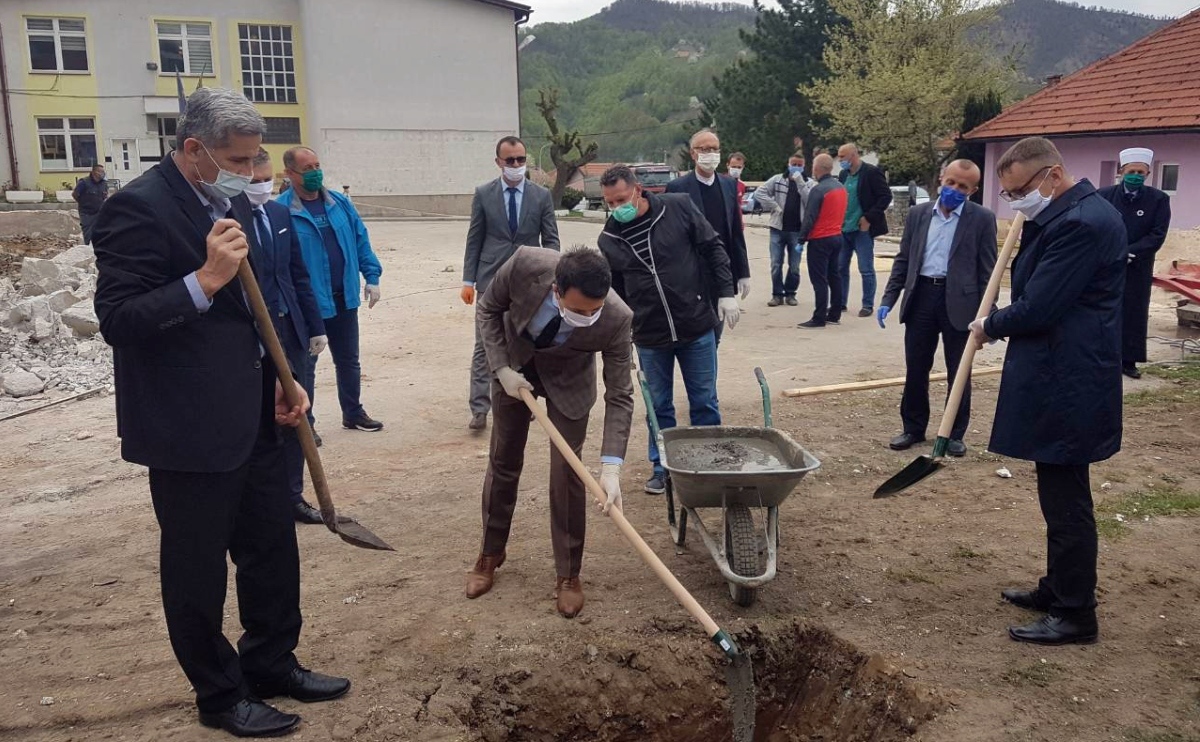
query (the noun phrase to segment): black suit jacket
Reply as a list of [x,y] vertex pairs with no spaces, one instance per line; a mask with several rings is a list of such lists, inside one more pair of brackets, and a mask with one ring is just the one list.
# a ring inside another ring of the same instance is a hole
[[[946,277],[946,306],[951,323],[958,330],[965,331],[977,315],[982,297],[997,259],[997,227],[994,212],[967,200],[964,204],[953,238]],[[899,251],[880,304],[893,308],[903,289],[904,295],[899,318],[902,323],[907,320],[911,299],[919,278],[936,201],[931,201],[911,208],[908,213]]]
[[[860,166],[857,190],[858,201],[869,224],[869,234],[874,238],[888,233],[886,211],[894,198],[882,169],[863,161]],[[840,172],[839,179],[844,185],[851,172],[847,169]]]
[[[749,277],[748,253],[744,235],[740,202],[736,180],[724,174],[716,174],[716,183],[720,184],[726,207],[726,219],[730,232],[727,240],[725,235],[720,235],[729,259],[735,287],[738,280]],[[704,214],[703,196],[700,184],[693,171],[669,182],[666,187],[667,193],[685,193],[689,194],[700,213]]]
[[271,289],[264,288],[264,297],[269,307],[274,307],[280,302],[287,307],[288,322],[295,332],[300,348],[307,348],[310,338],[326,334],[324,324],[311,286],[309,274],[301,252],[298,233],[292,227],[291,215],[287,207],[272,200],[263,205],[271,225],[270,234],[272,242],[265,245],[262,254],[266,259],[255,260],[255,268],[259,277],[269,272],[274,280],[265,282]]
[[[93,235],[98,271],[95,305],[104,339],[114,348],[117,424],[125,460],[155,468],[192,472],[233,471],[248,460],[265,415],[272,415],[274,366],[262,355],[254,324],[237,277],[214,295],[212,305],[204,314],[198,311],[183,279],[203,265],[207,256],[206,238],[214,222],[169,156],[107,200],[99,215]],[[232,199],[231,214],[244,226],[253,250],[257,246],[250,205],[244,194]]]

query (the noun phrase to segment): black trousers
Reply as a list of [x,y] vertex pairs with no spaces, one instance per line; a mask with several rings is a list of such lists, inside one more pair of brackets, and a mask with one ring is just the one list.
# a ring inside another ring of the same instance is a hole
[[[290,508],[282,442],[275,424],[264,415],[263,428],[250,459],[230,473],[197,473],[150,469],[149,482],[155,513],[161,529],[160,564],[163,602],[171,645],[184,672],[195,690],[198,709],[208,712],[221,711],[249,696],[249,683],[271,680],[289,672],[298,664],[293,652],[297,645],[302,622],[299,604],[299,564],[295,528]],[[240,622],[244,630],[235,651],[221,631],[227,581],[227,553],[235,565]]]
[[815,307],[812,320],[818,324],[840,321],[841,309],[844,300],[839,259],[843,241],[840,234],[832,237],[809,240],[807,246],[807,265],[815,296]]
[[[901,415],[904,432],[924,438],[930,418],[929,377],[940,337],[942,343],[944,359],[951,381],[947,386],[947,398],[970,332],[955,329],[950,321],[946,307],[945,285],[936,285],[920,277],[910,300],[909,314],[905,319],[906,378],[901,404]],[[950,438],[954,440],[962,440],[969,425],[971,397],[971,388],[968,382],[955,418]]]
[[1089,465],[1060,465],[1036,462],[1039,501],[1047,527],[1047,574],[1038,582],[1037,603],[1047,607],[1049,614],[1086,623],[1095,621],[1097,570],[1097,535],[1091,494]]

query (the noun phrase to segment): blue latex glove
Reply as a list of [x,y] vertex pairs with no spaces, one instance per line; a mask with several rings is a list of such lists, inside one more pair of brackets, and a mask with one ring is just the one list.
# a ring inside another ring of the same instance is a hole
[[880,328],[885,328],[885,321],[890,311],[890,307],[886,306],[880,306],[877,311],[876,317]]

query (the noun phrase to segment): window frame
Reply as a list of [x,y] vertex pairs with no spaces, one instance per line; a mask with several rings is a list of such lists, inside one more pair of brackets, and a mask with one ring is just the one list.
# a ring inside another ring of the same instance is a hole
[[[262,144],[291,145],[301,145],[303,136],[300,117],[298,116],[265,116],[264,118],[267,123],[267,131],[264,135]],[[271,121],[282,121],[295,122],[295,140],[290,139],[284,140],[280,133],[271,131]]]
[[[1170,196],[1176,196],[1178,192],[1178,183],[1181,166],[1178,162],[1159,162],[1157,169],[1157,177],[1156,181],[1160,190]],[[1175,189],[1168,190],[1164,187],[1165,183],[1165,169],[1169,167],[1175,168]]]
[[[155,47],[160,77],[172,77],[178,74],[173,70],[167,71],[162,54],[161,41],[179,41],[184,70],[177,73],[183,77],[218,77],[216,68],[218,52],[215,24],[210,20],[177,20],[169,18],[154,18]],[[190,44],[192,40],[198,41],[203,40],[209,44],[209,53],[210,67],[209,71],[199,72],[191,69],[190,52]],[[208,37],[188,35],[188,25],[205,25],[208,29]],[[160,29],[161,24],[179,25],[180,34],[163,34]]]
[[[28,54],[29,70],[31,74],[76,75],[92,75],[90,48],[87,37],[87,21],[86,17],[25,15],[23,27],[26,41],[26,50]],[[31,45],[31,36],[50,36],[53,40],[55,51],[56,69],[36,69],[33,65],[33,55]],[[82,39],[84,44],[84,54],[88,65],[82,70],[69,70],[64,68],[63,49],[63,36]],[[33,30],[29,29],[30,20],[49,21],[53,24],[50,31]],[[83,31],[62,31],[60,21],[79,21],[83,26]]]
[[[37,137],[39,172],[77,172],[90,170],[95,164],[102,164],[99,146],[100,141],[96,127],[96,116],[35,116],[34,127]],[[42,136],[62,136],[66,158],[66,167],[47,167],[43,153]],[[95,160],[92,164],[77,164],[72,140],[73,136],[92,136]],[[91,120],[91,126],[87,129],[76,129],[71,126],[71,120]],[[60,122],[57,129],[43,129],[39,123],[44,120],[54,120]]]
[[[295,27],[290,24],[237,22],[237,55],[242,75],[241,90],[248,100],[257,104],[299,105],[299,87],[296,60],[296,38]],[[284,67],[280,70],[252,69],[255,60],[264,62],[277,59],[284,61]],[[290,52],[286,54],[265,53],[261,51],[261,45],[276,43],[291,46]],[[270,85],[263,83],[255,84],[252,76],[256,74],[261,75],[270,74],[274,77],[283,77],[285,81],[282,85],[274,82]],[[263,29],[281,28],[281,39],[270,38],[264,41],[261,35]],[[273,90],[276,94],[275,100],[258,99],[257,91]],[[260,44],[260,51],[255,53],[250,52],[250,44]],[[252,28],[260,32],[259,38],[253,38],[249,35]],[[292,100],[280,99],[278,94],[282,92],[287,97],[290,92]],[[291,76],[291,85],[286,83],[287,76]],[[291,62],[291,70],[287,69],[287,62]],[[245,82],[247,75],[251,78],[250,83]],[[244,43],[247,51],[242,51]]]

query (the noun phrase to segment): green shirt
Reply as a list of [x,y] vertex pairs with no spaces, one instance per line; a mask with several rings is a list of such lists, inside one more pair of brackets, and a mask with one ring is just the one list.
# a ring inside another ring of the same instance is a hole
[[859,220],[864,216],[857,194],[860,170],[859,174],[849,174],[844,183],[847,193],[848,201],[843,226],[843,232],[859,232]]

